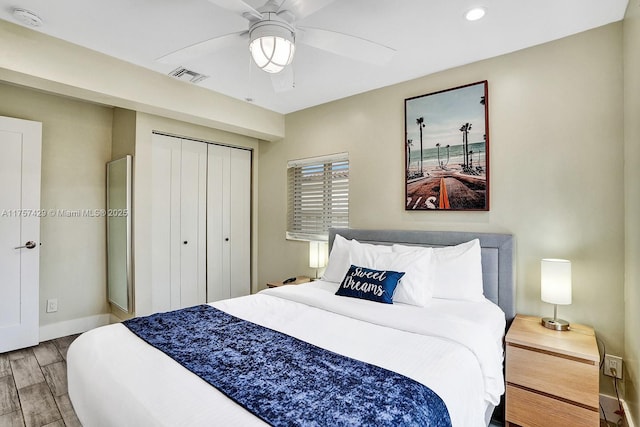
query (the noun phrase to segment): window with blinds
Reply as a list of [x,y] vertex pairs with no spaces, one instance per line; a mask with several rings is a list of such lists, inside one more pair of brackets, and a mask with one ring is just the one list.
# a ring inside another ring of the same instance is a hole
[[347,153],[292,161],[288,162],[288,210],[287,239],[302,240],[328,240],[328,228],[345,228],[349,226],[349,162]]

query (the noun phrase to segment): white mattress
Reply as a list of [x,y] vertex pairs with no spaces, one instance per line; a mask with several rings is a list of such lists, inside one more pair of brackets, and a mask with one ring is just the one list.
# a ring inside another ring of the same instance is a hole
[[[309,284],[268,289],[255,295],[216,302],[211,305],[236,316],[288,334],[332,351],[395,371],[427,385],[443,399],[449,411],[453,426],[486,426],[485,415],[487,408],[497,404],[504,389],[502,370],[502,340],[505,324],[504,313],[490,301],[475,303],[434,299],[430,306],[422,308],[400,304],[387,305],[333,295],[338,285],[328,282],[316,281]],[[265,423],[223,395],[204,381],[133,334],[122,324],[114,324],[87,332],[73,342],[67,357],[69,394],[79,419],[85,427],[102,426],[261,426]]]

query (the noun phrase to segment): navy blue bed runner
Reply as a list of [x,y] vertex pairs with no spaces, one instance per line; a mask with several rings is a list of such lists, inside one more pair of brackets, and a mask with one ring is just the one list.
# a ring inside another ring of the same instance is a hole
[[131,319],[123,322],[132,332],[173,359],[258,417],[275,426],[451,426],[448,410],[440,397],[428,387],[400,374],[326,350],[277,331],[240,319],[207,305],[201,305],[171,312]]

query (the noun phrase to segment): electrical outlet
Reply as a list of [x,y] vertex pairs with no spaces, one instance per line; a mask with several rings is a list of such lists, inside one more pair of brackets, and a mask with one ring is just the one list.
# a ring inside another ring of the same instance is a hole
[[46,312],[49,313],[57,312],[58,310],[58,300],[56,299],[48,299],[47,301]]
[[604,374],[608,376],[617,378],[622,379],[623,362],[621,357],[607,354],[605,354],[603,369],[604,369]]

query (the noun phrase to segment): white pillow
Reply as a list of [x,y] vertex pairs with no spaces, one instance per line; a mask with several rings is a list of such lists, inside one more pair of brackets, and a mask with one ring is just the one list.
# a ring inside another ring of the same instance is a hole
[[375,268],[374,264],[376,256],[381,253],[391,253],[393,249],[389,246],[368,244],[361,243],[354,239],[348,240],[338,234],[336,234],[327,265],[322,280],[338,283],[342,282],[351,265],[355,265],[368,268]]
[[[432,258],[433,290],[433,298],[478,301],[484,299],[480,244],[478,238],[458,245],[439,248],[433,248]],[[409,246],[393,245],[393,251],[402,252],[422,250],[426,249]]]
[[340,235],[336,234],[325,271],[322,280],[338,283],[341,283],[351,264],[349,251],[350,249],[351,242]]
[[389,270],[393,271],[404,272],[405,274],[400,280],[393,295],[393,303],[398,302],[423,307],[427,306],[432,297],[433,280],[431,267],[432,257],[432,248],[424,248],[424,250],[404,252],[384,253],[378,254],[375,261],[374,268],[380,270]]
[[378,245],[362,243],[354,239],[351,242],[350,252],[351,256],[351,264],[368,268],[375,268],[374,265],[379,254],[386,253],[392,253],[392,247],[388,245]]

